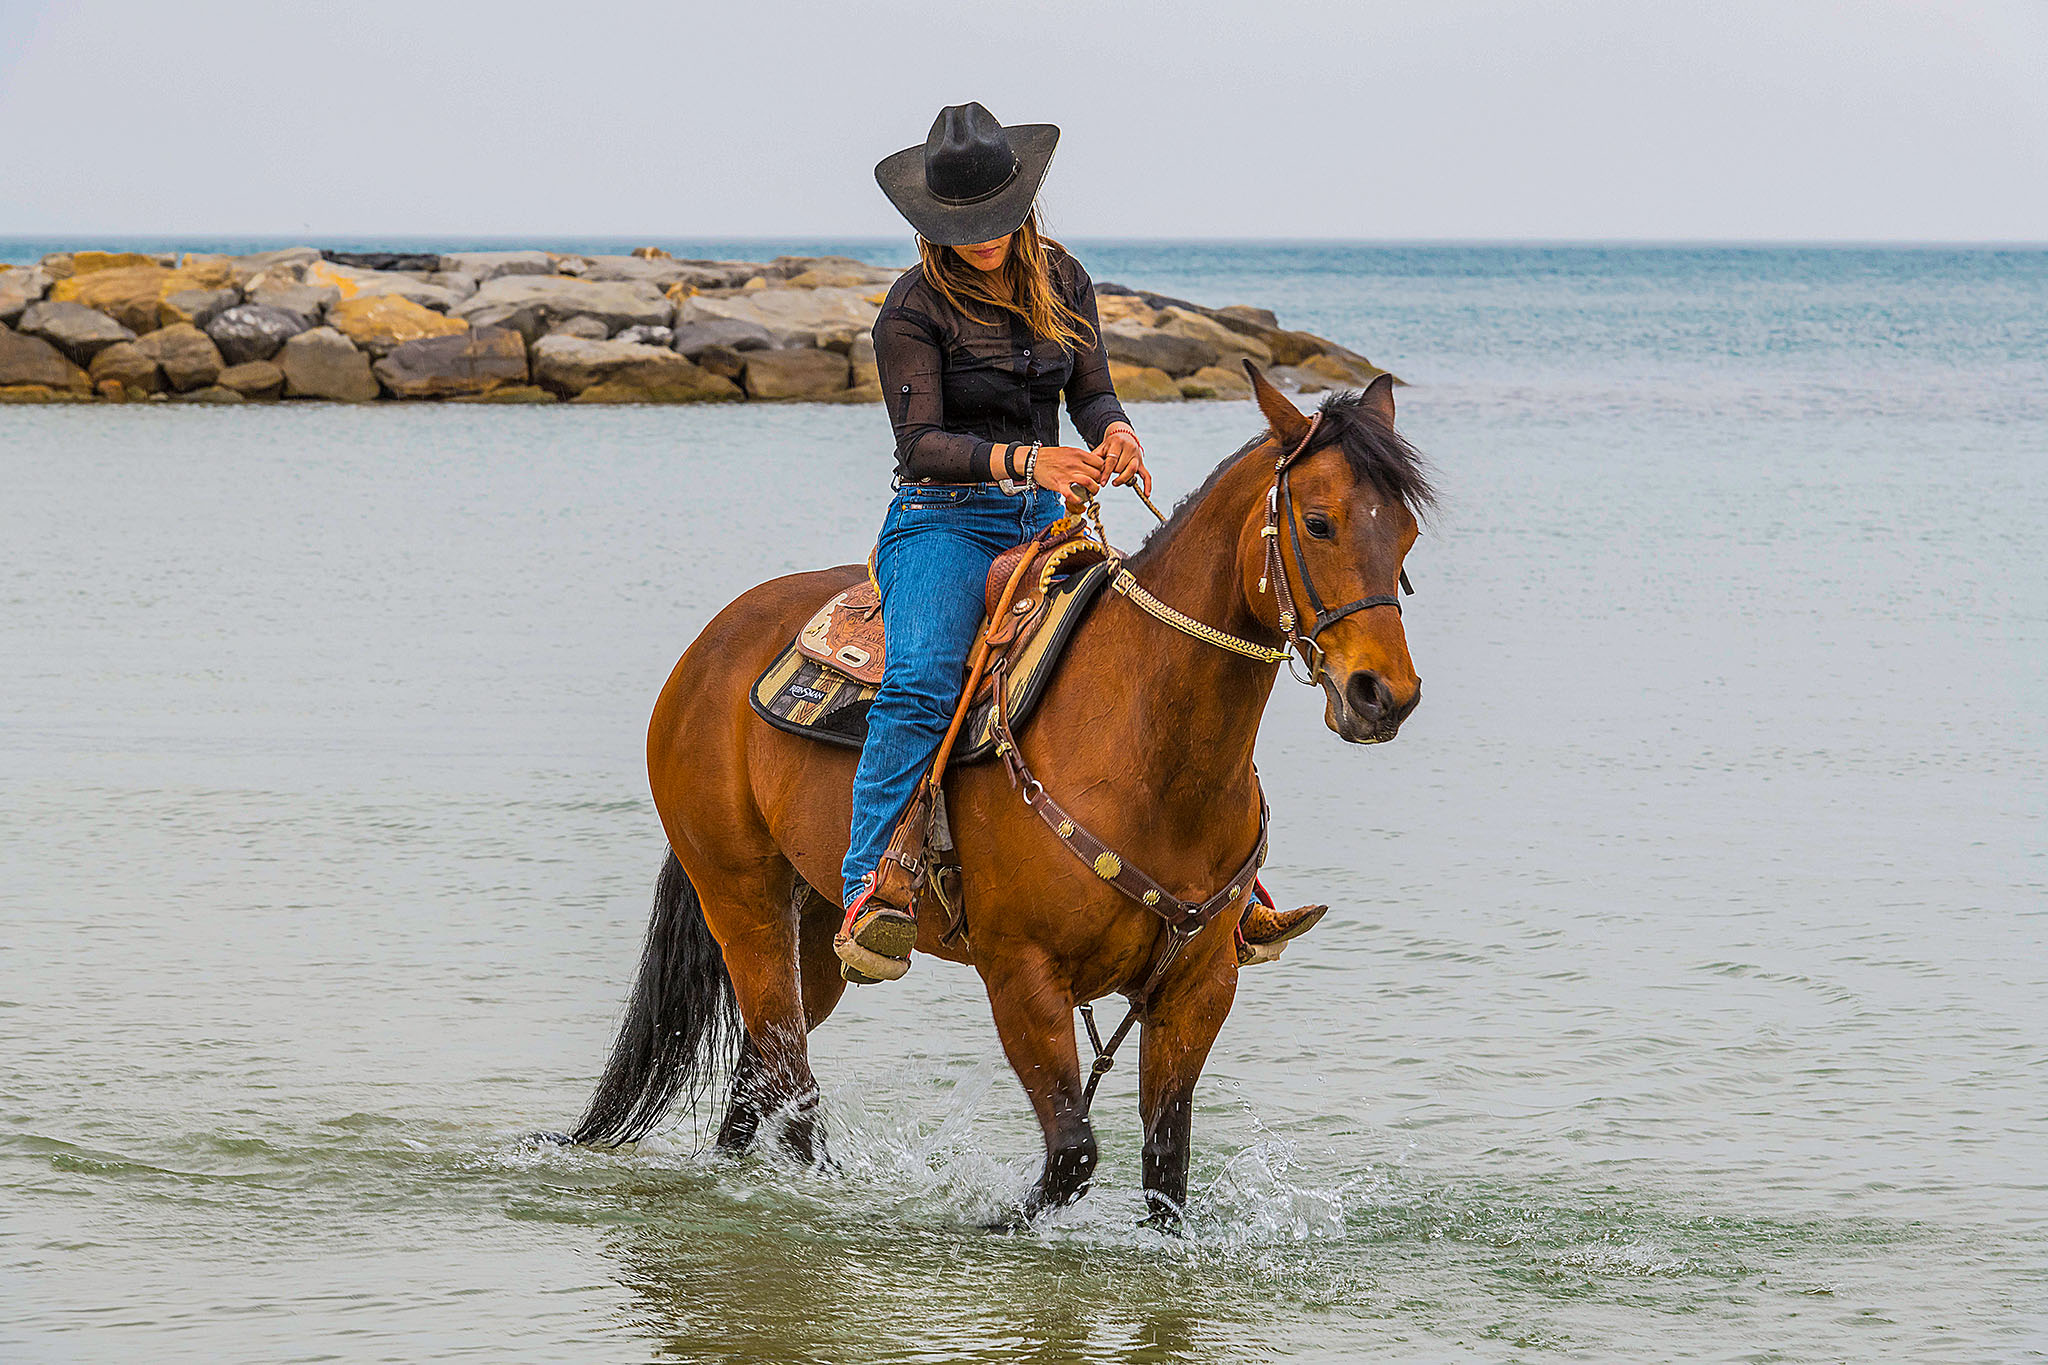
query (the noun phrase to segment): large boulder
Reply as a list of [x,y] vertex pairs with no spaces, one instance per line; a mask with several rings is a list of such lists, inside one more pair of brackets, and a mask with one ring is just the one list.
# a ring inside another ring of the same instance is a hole
[[879,372],[875,345],[871,334],[865,334],[856,338],[849,350],[848,357],[851,367],[851,382],[856,387],[871,384],[879,385]]
[[[454,290],[429,282],[415,274],[361,269],[320,260],[304,269],[303,284],[319,287],[331,287],[338,291],[342,302],[368,298],[400,298],[426,308],[446,312],[462,300]],[[333,322],[331,306],[328,319]]]
[[424,338],[456,335],[470,330],[467,322],[438,313],[407,298],[395,295],[361,295],[341,300],[327,309],[327,324],[373,356],[383,356],[402,344]]
[[853,338],[871,330],[885,292],[861,287],[822,287],[813,289],[765,288],[728,295],[690,297],[682,301],[678,314],[679,325],[719,321],[751,323],[767,331],[779,347],[816,347],[838,342],[841,350],[850,345]]
[[213,386],[224,368],[220,352],[205,333],[190,324],[175,324],[147,334],[136,342],[137,349],[160,365],[169,386],[181,392]]
[[327,308],[340,301],[341,293],[336,287],[308,285],[266,275],[259,278],[245,294],[245,302],[297,314],[309,329],[322,319]]
[[176,290],[160,297],[158,308],[159,326],[167,326],[182,322],[205,329],[210,322],[242,301],[240,291],[232,287]]
[[170,266],[170,257],[134,252],[111,252],[96,250],[84,250],[65,254],[64,275],[68,277],[142,265]]
[[446,290],[459,302],[473,295],[479,286],[479,281],[473,276],[462,272],[438,271],[428,275],[426,282]]
[[220,350],[225,362],[231,366],[271,359],[289,338],[309,329],[309,320],[295,311],[262,304],[247,303],[225,310],[204,328]]
[[592,281],[574,278],[507,275],[483,283],[476,293],[456,307],[453,313],[477,326],[510,326],[533,342],[570,318],[591,317],[604,325],[608,334],[639,325],[668,326],[674,319],[675,306],[652,285],[641,283]]
[[554,269],[553,258],[543,250],[473,252],[444,254],[439,259],[439,270],[467,275],[479,285],[505,275],[551,275]]
[[57,347],[78,364],[85,365],[100,351],[118,342],[134,341],[136,333],[95,309],[70,301],[45,301],[31,305],[22,312],[14,327],[23,334],[37,337]]
[[284,383],[284,375],[279,367],[267,360],[257,360],[232,366],[222,371],[217,381],[217,386],[237,393],[248,399],[273,399],[280,396]]
[[1156,368],[1172,376],[1190,375],[1200,368],[1217,364],[1222,358],[1222,350],[1212,342],[1127,320],[1102,326],[1103,343],[1109,360],[1140,368]]
[[498,387],[527,384],[528,364],[524,340],[517,333],[505,328],[479,328],[459,334],[412,340],[397,346],[373,365],[373,372],[387,391],[400,398],[428,398],[483,393]]
[[[577,316],[559,322],[548,329],[548,334],[591,340],[603,341],[611,337],[610,329],[599,319],[586,316]],[[621,336],[625,341],[634,339]],[[637,330],[630,328],[626,331]]]
[[1112,360],[1109,366],[1111,381],[1119,399],[1130,402],[1177,401],[1184,397],[1173,377],[1164,370],[1156,367],[1132,365]]
[[613,341],[596,341],[556,335],[543,338],[532,347],[533,381],[555,393],[574,398],[603,385],[605,392],[592,401],[634,401],[626,396],[629,390],[643,395],[662,394],[661,398],[640,397],[637,401],[688,401],[692,398],[738,397],[738,389],[728,381],[713,375],[666,348]]
[[1154,331],[1206,343],[1215,348],[1218,358],[1213,364],[1227,365],[1238,364],[1240,356],[1247,356],[1262,366],[1272,363],[1272,352],[1264,342],[1192,309],[1176,306],[1164,310],[1166,317],[1156,325]]
[[110,382],[117,384],[125,397],[132,397],[162,391],[164,380],[157,360],[134,343],[123,341],[107,347],[93,358],[89,373],[94,386],[104,392],[104,386]]
[[99,269],[58,280],[49,293],[50,300],[75,303],[102,312],[133,332],[146,332],[158,327],[158,305],[172,271],[153,262]]
[[39,267],[17,267],[0,271],[0,323],[13,324],[27,307],[43,298],[53,282],[53,277]]
[[372,372],[370,357],[358,349],[342,332],[330,327],[319,327],[299,334],[287,340],[278,354],[277,363],[285,378],[285,396],[364,402],[377,398],[381,388]]
[[748,396],[755,399],[816,400],[840,393],[849,387],[850,370],[847,356],[833,351],[776,349],[747,352],[743,380]]
[[705,350],[715,347],[736,351],[743,351],[772,348],[776,343],[773,335],[761,324],[733,319],[713,319],[679,324],[673,331],[672,348],[692,360],[697,360]]
[[[295,283],[301,280],[305,268],[323,259],[319,250],[309,247],[296,247],[226,258],[231,274],[231,282],[249,292],[254,281],[260,277],[286,278]],[[188,268],[195,260],[189,256],[185,258]]]
[[1300,363],[1299,369],[1330,381],[1332,387],[1364,387],[1385,372],[1364,359],[1351,353],[1325,353],[1311,356]]
[[0,324],[0,387],[11,386],[35,387],[89,394],[93,386],[86,373],[42,338],[21,335]]
[[92,393],[64,387],[55,387],[37,384],[0,384],[0,404],[45,404],[90,402],[94,399]]

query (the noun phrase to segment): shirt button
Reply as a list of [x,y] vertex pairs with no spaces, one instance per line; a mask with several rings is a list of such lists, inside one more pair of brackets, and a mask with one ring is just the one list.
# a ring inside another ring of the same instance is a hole
[[905,385],[901,387],[901,392],[906,393],[910,392],[910,386]]
[[1030,348],[1025,348],[1022,352],[1024,356],[1028,357],[1032,354]]

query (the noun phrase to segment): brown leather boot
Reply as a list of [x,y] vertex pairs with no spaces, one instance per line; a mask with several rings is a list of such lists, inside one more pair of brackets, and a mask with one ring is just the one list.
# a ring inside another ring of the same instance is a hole
[[1261,880],[1254,879],[1254,903],[1244,912],[1238,928],[1237,955],[1240,967],[1277,960],[1288,942],[1312,929],[1328,911],[1328,905],[1310,905],[1287,911],[1279,911]]

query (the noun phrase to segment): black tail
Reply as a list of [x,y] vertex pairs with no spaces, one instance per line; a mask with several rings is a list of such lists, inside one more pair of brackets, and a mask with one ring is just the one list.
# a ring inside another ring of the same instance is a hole
[[661,871],[638,978],[604,1074],[571,1140],[578,1144],[615,1145],[640,1138],[659,1122],[679,1094],[693,1107],[718,1069],[731,1069],[745,1031],[721,951],[708,929],[697,891],[671,851]]

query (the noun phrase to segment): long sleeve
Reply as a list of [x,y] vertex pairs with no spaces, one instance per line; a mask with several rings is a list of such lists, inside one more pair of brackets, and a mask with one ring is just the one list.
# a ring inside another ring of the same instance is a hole
[[942,384],[943,356],[937,329],[930,317],[915,309],[896,304],[882,308],[872,329],[880,381],[896,437],[896,460],[904,477],[950,483],[977,482],[987,478],[993,442],[974,435],[946,430]]
[[1073,371],[1063,392],[1071,422],[1090,447],[1098,445],[1111,422],[1129,421],[1113,389],[1092,281],[1084,269],[1069,257],[1075,280],[1069,303],[1088,323],[1094,344],[1074,355]]

